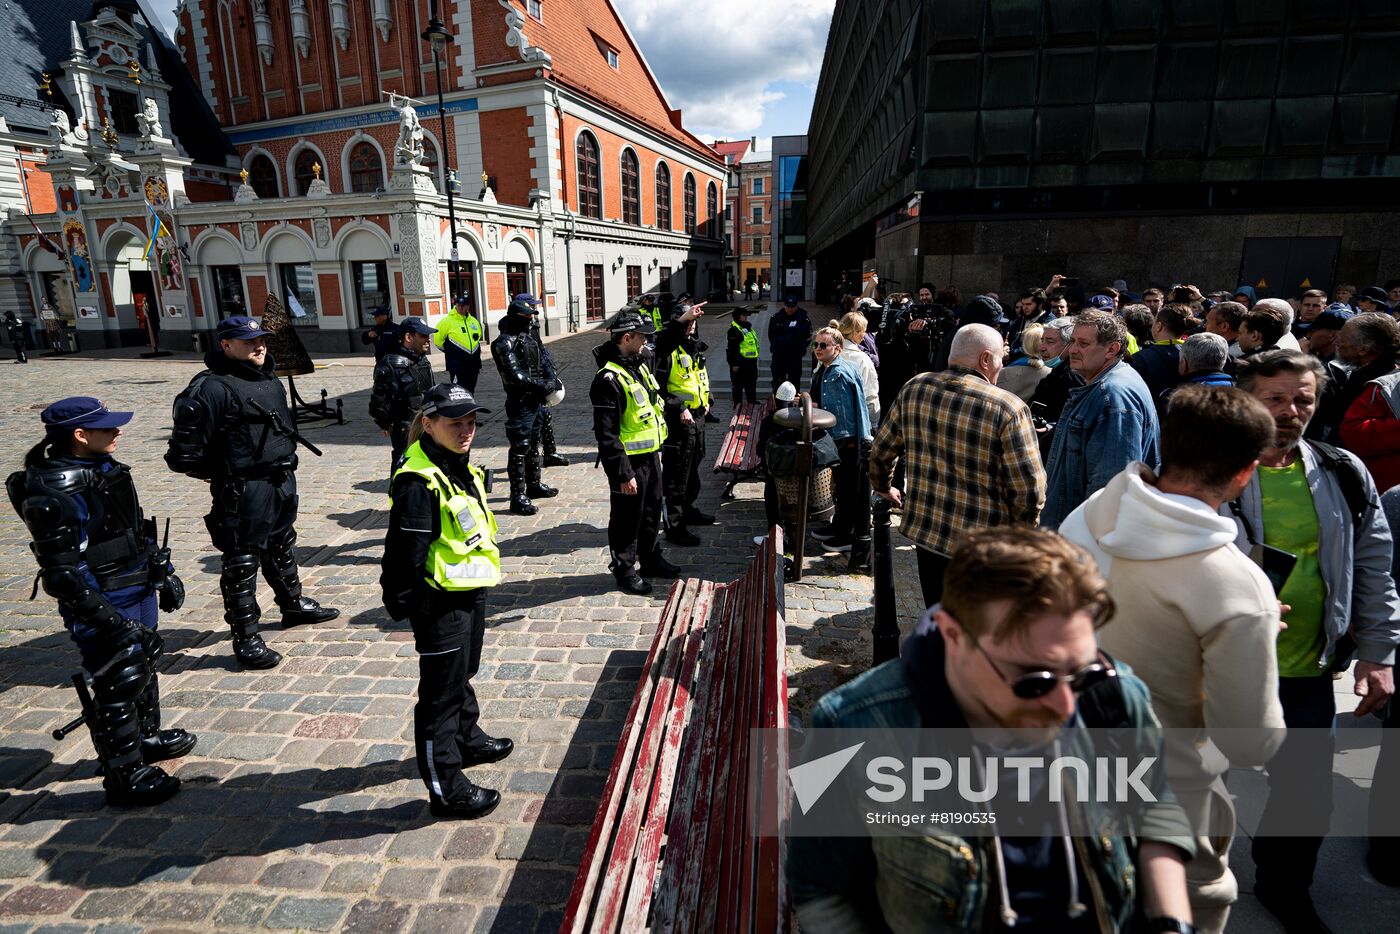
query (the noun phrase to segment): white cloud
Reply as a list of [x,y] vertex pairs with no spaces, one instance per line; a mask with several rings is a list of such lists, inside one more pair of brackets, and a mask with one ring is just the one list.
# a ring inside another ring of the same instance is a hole
[[749,136],[763,123],[764,109],[785,99],[783,94],[770,88],[780,80],[814,85],[819,76],[834,0],[692,0],[612,0],[637,41],[673,107],[681,107],[688,130],[730,138]]

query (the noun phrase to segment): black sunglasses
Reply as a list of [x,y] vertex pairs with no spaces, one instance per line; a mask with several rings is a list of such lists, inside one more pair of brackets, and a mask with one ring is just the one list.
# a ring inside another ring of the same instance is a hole
[[1061,683],[1067,683],[1074,694],[1079,695],[1112,678],[1116,678],[1118,673],[1101,652],[1097,653],[1099,660],[1069,675],[1058,675],[1050,671],[1029,672],[1014,679],[1008,678],[979,644],[973,643],[996,673],[1018,698],[1029,700],[1044,697]]

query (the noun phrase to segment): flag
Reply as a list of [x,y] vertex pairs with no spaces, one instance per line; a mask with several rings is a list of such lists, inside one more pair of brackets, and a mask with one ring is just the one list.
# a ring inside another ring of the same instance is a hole
[[33,227],[37,235],[40,247],[54,255],[61,260],[66,260],[66,254],[57,246],[51,241],[47,237],[38,227],[31,216],[26,213],[26,217]]
[[148,201],[146,204],[153,218],[154,224],[150,238],[143,254],[143,260],[149,260],[152,251],[159,237],[170,235],[170,231],[164,224],[153,205]]

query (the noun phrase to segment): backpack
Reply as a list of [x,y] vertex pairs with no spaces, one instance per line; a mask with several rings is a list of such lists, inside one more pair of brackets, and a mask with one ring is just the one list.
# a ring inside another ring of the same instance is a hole
[[1380,503],[1371,501],[1366,491],[1366,482],[1364,476],[1353,460],[1340,449],[1330,444],[1311,440],[1306,440],[1319,457],[1320,464],[1334,476],[1346,502],[1348,510],[1352,515],[1354,523],[1359,526],[1369,508],[1380,508]]

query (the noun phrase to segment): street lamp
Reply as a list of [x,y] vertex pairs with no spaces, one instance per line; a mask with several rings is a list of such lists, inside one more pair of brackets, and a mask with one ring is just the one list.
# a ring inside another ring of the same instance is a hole
[[461,285],[461,265],[459,257],[453,186],[448,180],[452,177],[447,158],[448,142],[442,81],[441,55],[445,55],[447,48],[455,39],[438,17],[437,0],[430,0],[429,11],[430,16],[428,26],[422,34],[422,38],[431,44],[435,75],[440,124],[440,139],[444,184],[446,190],[451,241],[450,262],[450,279],[452,292],[451,307],[455,306],[458,297],[464,294]]

